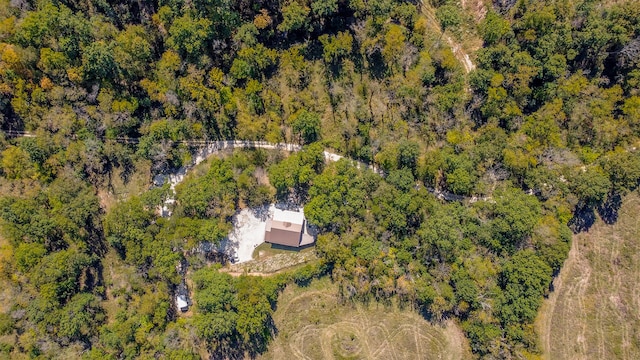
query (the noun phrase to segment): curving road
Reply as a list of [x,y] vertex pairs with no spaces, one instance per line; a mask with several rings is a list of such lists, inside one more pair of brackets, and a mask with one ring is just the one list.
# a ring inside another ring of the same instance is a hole
[[[181,182],[189,170],[217,152],[225,150],[236,149],[245,149],[258,148],[274,150],[283,150],[293,152],[302,150],[302,146],[297,144],[287,143],[273,143],[262,141],[240,140],[216,141],[205,141],[193,140],[180,142],[188,145],[201,147],[195,154],[193,163],[174,172],[164,175],[159,175],[154,178],[155,184],[162,184],[168,178],[171,190],[175,196],[175,186]],[[472,203],[478,201],[491,201],[492,197],[467,197],[449,192],[427,187],[428,191],[433,194],[439,199],[446,201],[468,201]],[[374,165],[369,165],[353,159],[349,159],[359,168],[368,168],[379,175],[384,176],[384,172]],[[162,216],[171,216],[170,206],[175,202],[174,196],[170,196],[166,201],[162,209]],[[326,150],[324,152],[325,161],[335,162],[346,157]]]
[[[183,140],[173,142],[197,148],[192,164],[178,169],[168,174],[159,174],[154,177],[154,183],[161,184],[168,179],[172,191],[175,195],[175,186],[183,180],[186,174],[193,166],[197,165],[212,155],[222,150],[259,148],[273,150],[283,150],[293,152],[302,150],[302,146],[298,144],[288,143],[272,143],[264,141],[242,140],[222,140],[218,141],[200,140]],[[446,201],[467,201],[471,202],[482,201],[490,201],[492,197],[478,197],[474,196],[470,197],[459,195],[449,192],[432,188],[427,188],[428,191],[433,194],[439,199]],[[384,175],[383,171],[375,166],[375,164],[370,165],[357,160],[349,159],[359,168],[368,168],[374,172],[382,176]],[[101,137],[102,140],[111,140],[122,143],[129,144],[136,144],[140,142],[139,138],[120,137],[112,138]],[[12,130],[1,130],[11,137],[36,137],[37,135],[29,132]],[[334,162],[346,157],[330,151],[324,150],[324,156],[326,161]],[[171,216],[170,206],[176,201],[172,196],[166,200],[162,210],[163,216]]]

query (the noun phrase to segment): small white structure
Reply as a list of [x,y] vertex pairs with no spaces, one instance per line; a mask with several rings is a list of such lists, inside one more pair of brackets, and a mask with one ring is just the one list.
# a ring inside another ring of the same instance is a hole
[[189,305],[187,299],[185,295],[177,295],[176,298],[176,306],[179,311],[184,312],[188,311],[189,307]]

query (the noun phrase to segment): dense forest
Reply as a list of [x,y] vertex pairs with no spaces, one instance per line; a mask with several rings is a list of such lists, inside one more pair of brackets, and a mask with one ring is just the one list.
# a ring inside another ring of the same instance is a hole
[[[569,250],[572,232],[587,231],[597,214],[614,223],[622,196],[638,187],[640,173],[640,1],[494,0],[478,14],[451,0],[431,0],[424,4],[395,0],[206,0],[110,1],[0,0],[0,314],[0,357],[116,359],[143,358],[189,359],[251,356],[263,352],[276,331],[271,318],[280,290],[289,283],[305,284],[314,276],[328,276],[338,284],[343,301],[395,303],[415,309],[435,323],[454,318],[461,326],[476,358],[533,358],[540,353],[532,322]],[[223,274],[196,250],[203,243],[219,243],[231,230],[231,216],[240,208],[264,205],[278,199],[303,203],[308,220],[320,229],[316,247],[320,260],[296,271],[263,278]],[[305,145],[299,153],[260,150],[238,151],[210,160],[206,168],[178,185],[172,217],[160,217],[156,209],[169,195],[169,186],[151,187],[152,177],[192,163],[195,140],[261,140]],[[172,293],[183,279],[175,266],[187,259],[196,303],[192,318],[177,316]],[[483,45],[471,55],[476,68],[467,73],[446,39],[462,42],[473,33]],[[142,174],[148,190],[106,202],[103,197]],[[381,169],[376,173],[348,160],[324,163],[324,148]],[[445,201],[435,195],[441,191],[460,196],[461,201]],[[435,19],[423,15],[422,6],[434,9]]]

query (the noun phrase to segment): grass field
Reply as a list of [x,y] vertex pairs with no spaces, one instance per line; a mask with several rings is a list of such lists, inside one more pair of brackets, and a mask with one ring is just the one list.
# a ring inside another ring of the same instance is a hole
[[612,225],[607,225],[599,219],[589,232],[575,235],[569,257],[554,284],[555,289],[541,310],[537,323],[546,359],[640,359],[640,198],[636,192],[626,197],[620,210],[618,221]]
[[415,312],[384,306],[375,302],[370,305],[352,304],[341,305],[338,300],[336,287],[327,277],[313,282],[307,287],[289,286],[280,296],[274,318],[278,333],[275,339],[269,346],[269,351],[262,355],[261,359],[459,359],[469,358],[468,346],[461,331],[453,322],[443,326],[432,325]]

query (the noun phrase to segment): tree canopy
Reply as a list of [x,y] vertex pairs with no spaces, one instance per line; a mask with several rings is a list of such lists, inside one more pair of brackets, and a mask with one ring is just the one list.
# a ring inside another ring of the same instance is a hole
[[[561,268],[570,247],[571,233],[588,229],[597,216],[613,223],[623,196],[637,189],[640,179],[640,74],[639,65],[640,7],[637,1],[484,1],[484,13],[450,0],[417,3],[395,0],[231,1],[227,0],[99,1],[0,0],[0,284],[6,304],[0,312],[0,358],[211,358],[257,356],[276,333],[271,317],[280,290],[288,283],[304,283],[314,276],[327,275],[338,284],[341,301],[377,301],[415,308],[435,323],[454,318],[462,327],[476,358],[527,358],[538,354],[532,322],[554,274]],[[251,208],[259,217],[272,201],[304,207],[307,220],[317,238],[318,262],[268,278],[232,277],[217,271],[227,256],[217,251],[233,227],[232,216],[240,209]],[[268,150],[220,151],[198,167],[191,167],[213,141],[250,140],[300,145],[301,151]],[[187,316],[180,316],[174,306],[176,292],[190,285],[195,305]],[[158,175],[181,174],[190,171],[179,185],[157,184]]]

